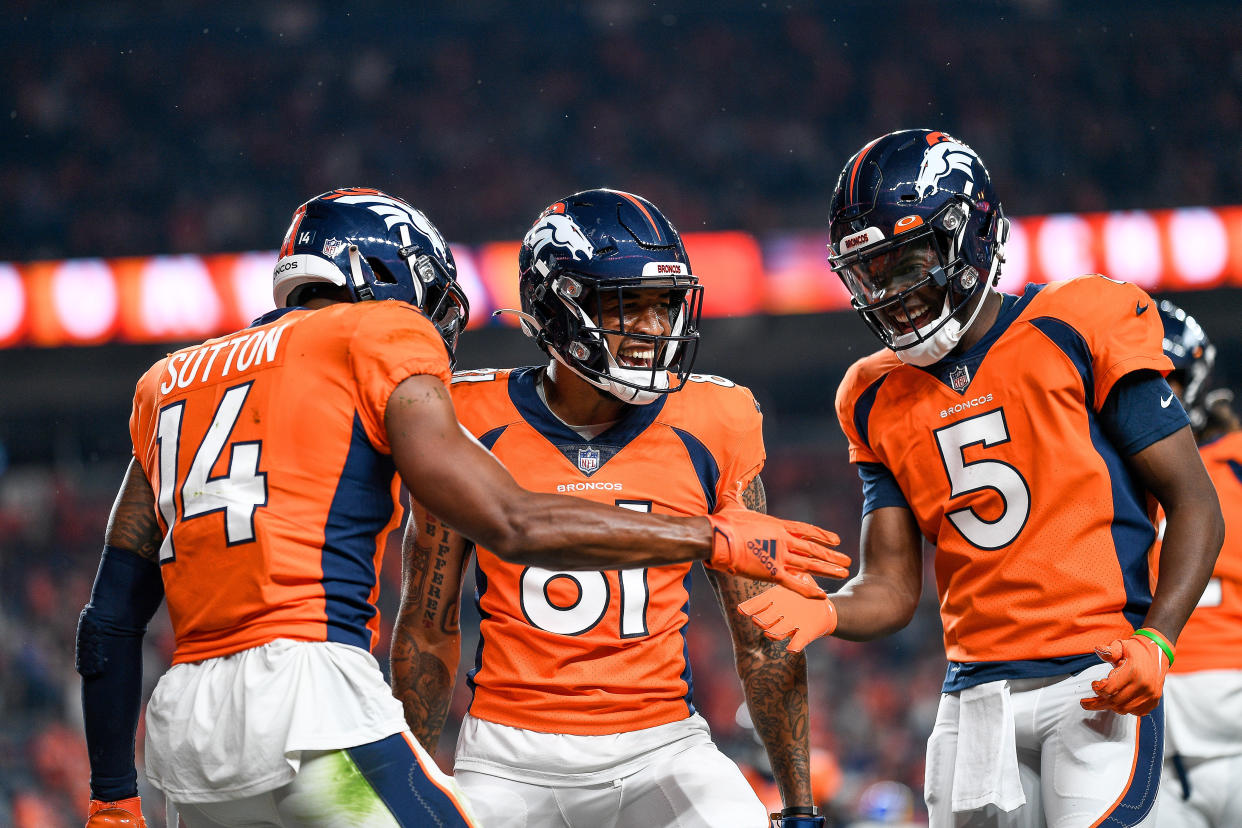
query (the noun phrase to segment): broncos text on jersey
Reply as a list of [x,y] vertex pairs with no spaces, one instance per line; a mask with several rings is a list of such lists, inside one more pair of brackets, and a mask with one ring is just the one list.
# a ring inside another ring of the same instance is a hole
[[1097,276],[1028,288],[1022,297],[1005,297],[997,322],[969,352],[925,368],[905,365],[887,350],[855,362],[838,388],[837,411],[853,463],[882,464],[893,477],[927,541],[935,547],[935,571],[950,670],[946,692],[992,679],[1061,674],[1099,661],[1091,652],[1097,643],[1127,636],[1141,623],[1151,599],[1145,563],[1155,535],[1151,518],[1154,502],[1131,477],[1119,452],[1105,437],[1098,414],[1115,383],[1128,373],[1144,369],[1167,373],[1172,366],[1161,350],[1162,330],[1157,315],[1134,312],[1151,301],[1138,287]]

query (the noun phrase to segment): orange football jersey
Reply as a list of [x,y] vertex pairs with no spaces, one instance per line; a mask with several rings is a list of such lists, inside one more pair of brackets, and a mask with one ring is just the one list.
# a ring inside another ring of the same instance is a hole
[[[468,682],[473,694],[470,710],[475,717],[505,725],[544,732],[591,735],[625,732],[684,719],[693,712],[693,683],[685,645],[691,564],[616,571],[558,572],[506,563],[484,549],[478,549],[476,601],[481,615],[480,644]],[[536,491],[568,494],[636,510],[678,515],[706,515],[739,498],[764,462],[761,416],[749,391],[722,378],[694,375],[683,388],[648,405],[630,407],[623,418],[595,439],[584,439],[556,418],[539,396],[536,383],[543,369],[527,368],[510,371],[473,371],[456,374],[451,388],[462,424],[494,453],[524,487]]]
[[399,520],[397,479],[384,424],[386,402],[397,384],[413,374],[433,374],[447,383],[450,375],[446,347],[431,323],[416,309],[398,301],[332,305],[321,310],[287,309],[270,313],[248,329],[173,353],[150,368],[137,385],[130,426],[135,455],[155,491],[159,521],[165,535],[159,558],[176,642],[174,664],[225,655],[281,638],[342,642],[370,650],[378,636],[378,573],[385,539]]
[[[1200,451],[1207,470],[1215,486],[1224,517],[1226,529],[1224,542],[1203,595],[1178,639],[1172,671],[1178,673],[1218,670],[1242,669],[1242,432],[1232,432],[1201,446]],[[1153,572],[1158,566],[1160,544],[1153,551]]]
[[1135,370],[1148,369],[1167,374],[1172,365],[1161,351],[1162,325],[1149,297],[1138,287],[1096,275],[1043,286],[1029,286],[1022,297],[1006,296],[997,322],[969,352],[924,369],[903,364],[887,349],[854,363],[838,390],[837,411],[854,463],[881,463],[893,475],[926,540],[935,546],[935,570],[949,667],[947,692],[997,678],[1061,674],[1095,663],[1094,646],[1129,634],[1140,624],[1151,601],[1145,562],[1154,538],[1150,499],[1131,477],[1117,448],[1104,436],[1098,412],[1118,379]]

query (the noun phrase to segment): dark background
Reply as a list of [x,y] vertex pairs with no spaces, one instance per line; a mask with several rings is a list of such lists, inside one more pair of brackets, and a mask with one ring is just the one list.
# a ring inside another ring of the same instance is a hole
[[[518,237],[547,202],[576,190],[607,185],[647,195],[683,230],[824,230],[828,200],[842,163],[865,141],[892,129],[920,126],[948,130],[981,153],[1010,215],[1242,204],[1242,13],[1236,3],[908,2],[841,3],[650,2],[369,4],[346,11],[328,2],[6,3],[0,37],[0,260],[274,249],[295,206],[317,193],[338,186],[375,186],[405,197],[426,211],[450,240],[470,243]],[[0,825],[81,825],[88,777],[71,653],[77,613],[87,598],[109,507],[129,452],[126,424],[134,381],[170,345],[0,350]],[[840,530],[847,550],[856,550],[859,493],[830,404],[845,366],[877,345],[860,320],[848,313],[707,320],[696,371],[721,374],[751,387],[764,407],[770,510]],[[813,743],[821,753],[825,804],[843,825],[868,811],[868,786],[885,779],[907,785],[919,820],[923,754],[944,667],[934,596],[928,594],[913,625],[893,638],[865,646],[825,640],[811,646]],[[762,777],[762,758],[736,712],[740,699],[724,627],[708,593],[698,592],[690,632],[697,700],[723,749]],[[1225,289],[1170,296],[1198,318],[1219,347],[1217,382],[1242,386],[1242,293]],[[463,368],[534,363],[540,354],[511,327],[467,333],[458,355]],[[166,666],[171,637],[162,614],[148,636],[147,687]],[[391,617],[399,578],[389,554],[381,601]],[[151,818],[161,800],[143,784]],[[449,768],[451,732],[438,757]]]

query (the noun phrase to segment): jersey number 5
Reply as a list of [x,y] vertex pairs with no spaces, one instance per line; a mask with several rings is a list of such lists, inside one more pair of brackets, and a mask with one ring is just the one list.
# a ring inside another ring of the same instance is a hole
[[1024,527],[1029,516],[1031,502],[1029,485],[1016,468],[1000,460],[984,460],[966,461],[964,449],[981,443],[985,448],[1006,444],[1010,439],[1002,409],[997,409],[934,431],[941,457],[950,484],[950,497],[956,497],[986,489],[994,491],[1002,498],[1003,510],[993,521],[984,520],[970,507],[947,512],[946,516],[969,543],[981,549],[992,550],[999,549],[1013,542]]
[[[535,567],[527,567],[522,573],[519,586],[521,606],[526,619],[534,627],[561,635],[572,636],[582,635],[599,625],[609,605],[611,591],[607,575],[600,571],[557,572]],[[621,638],[637,638],[648,634],[646,615],[649,595],[646,569],[627,569],[618,571],[620,591],[620,606],[619,633]],[[549,595],[549,586],[558,579],[564,579],[576,585],[577,599],[564,607],[553,602]],[[616,500],[614,505],[640,512],[651,512],[651,501]]]
[[246,383],[227,389],[202,440],[194,450],[193,460],[183,482],[177,480],[185,400],[161,409],[157,429],[159,464],[158,507],[167,529],[160,551],[160,563],[176,559],[172,532],[177,522],[221,511],[225,513],[226,542],[230,546],[255,540],[254,511],[267,503],[266,474],[258,471],[261,441],[231,443],[228,472],[225,476],[210,477],[210,473],[220,457],[235,426],[252,383]]

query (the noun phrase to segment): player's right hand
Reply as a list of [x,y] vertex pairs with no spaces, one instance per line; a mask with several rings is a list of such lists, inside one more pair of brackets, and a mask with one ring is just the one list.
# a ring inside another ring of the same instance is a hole
[[846,555],[832,548],[841,542],[837,535],[810,524],[786,520],[743,508],[728,508],[707,517],[713,528],[713,549],[706,565],[730,573],[759,580],[773,581],[809,598],[825,595],[810,575],[815,574],[838,578],[847,577],[850,560]]
[[737,607],[740,613],[751,618],[752,622],[762,630],[765,637],[774,640],[789,638],[786,649],[791,652],[801,652],[809,642],[834,631],[837,625],[837,614],[835,606],[827,596],[807,597],[784,588],[778,585],[741,603]]
[[108,802],[91,799],[85,828],[147,828],[142,814],[140,797],[136,796],[122,800]]

